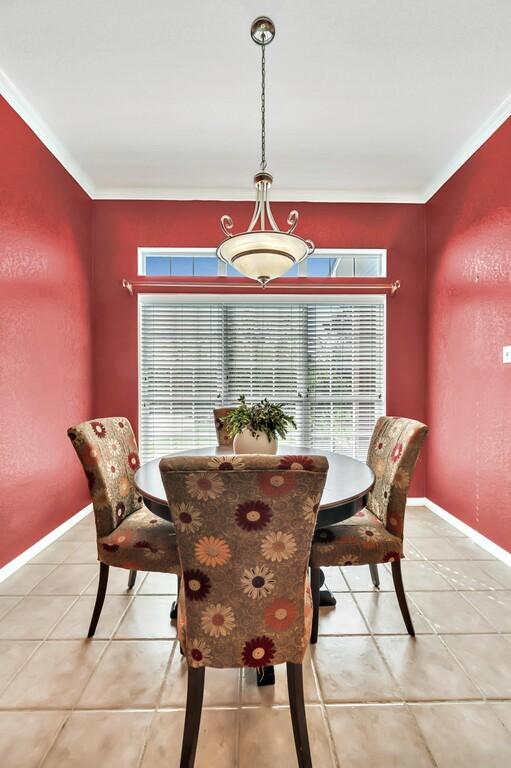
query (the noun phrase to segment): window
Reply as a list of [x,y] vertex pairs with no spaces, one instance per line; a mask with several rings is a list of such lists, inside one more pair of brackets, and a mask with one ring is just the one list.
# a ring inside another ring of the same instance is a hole
[[212,412],[215,406],[234,404],[241,393],[251,402],[266,397],[284,403],[296,419],[298,429],[289,434],[286,443],[336,451],[364,459],[376,418],[384,413],[385,351],[385,298],[378,296],[356,297],[345,296],[305,302],[289,297],[265,297],[254,303],[239,297],[209,297],[202,301],[191,301],[183,296],[143,295],[140,299],[140,423],[141,453],[144,461],[173,451],[216,444]]
[[[240,273],[230,266],[225,264],[218,259],[214,249],[201,249],[139,248],[139,275],[152,276],[228,276],[240,277]],[[382,249],[349,250],[343,249],[319,249],[302,264],[293,266],[284,277],[386,277],[386,251]]]

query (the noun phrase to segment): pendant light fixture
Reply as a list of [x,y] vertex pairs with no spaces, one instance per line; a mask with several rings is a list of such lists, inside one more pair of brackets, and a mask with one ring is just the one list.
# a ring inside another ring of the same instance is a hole
[[309,240],[305,240],[294,233],[300,216],[295,209],[290,212],[287,219],[288,231],[280,230],[273,216],[268,197],[273,178],[266,170],[266,82],[265,48],[275,37],[275,27],[270,18],[258,17],[251,26],[251,38],[261,49],[261,157],[260,170],[255,174],[256,200],[253,215],[247,230],[238,234],[233,234],[233,219],[227,215],[221,216],[221,227],[227,238],[217,247],[217,255],[221,260],[235,268],[242,274],[258,281],[264,289],[269,280],[282,276],[294,265],[301,262],[314,251],[314,244]]

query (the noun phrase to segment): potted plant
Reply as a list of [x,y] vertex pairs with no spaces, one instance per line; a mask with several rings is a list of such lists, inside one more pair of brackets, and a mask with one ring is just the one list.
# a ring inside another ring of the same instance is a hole
[[234,438],[233,445],[235,453],[242,454],[254,453],[275,454],[277,450],[277,438],[285,438],[290,427],[297,428],[294,419],[283,410],[283,404],[273,403],[266,398],[251,406],[246,403],[245,395],[240,395],[239,400],[239,405],[224,417],[222,421],[230,437]]

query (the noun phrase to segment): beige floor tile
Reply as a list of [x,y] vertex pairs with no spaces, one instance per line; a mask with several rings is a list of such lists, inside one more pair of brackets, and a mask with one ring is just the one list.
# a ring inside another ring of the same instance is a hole
[[505,563],[495,559],[493,561],[486,563],[480,565],[486,573],[504,588],[511,589],[511,567]]
[[92,564],[67,564],[65,563],[58,566],[33,589],[32,594],[53,595],[79,595],[93,579],[97,571],[97,566]]
[[404,528],[405,538],[432,538],[437,537],[441,538],[450,537],[462,537],[465,535],[445,521],[434,515],[434,519],[430,518],[421,519],[405,517],[405,526]]
[[[242,673],[242,705],[261,706],[289,705],[286,665],[277,665],[275,669],[275,686],[258,687],[256,683],[256,674],[254,669],[244,669]],[[303,666],[304,695],[306,703],[318,703],[320,699],[312,666],[310,651],[308,650],[304,659]]]
[[451,585],[436,571],[431,563],[424,561],[402,561],[402,574],[404,586],[407,592],[413,591],[448,590],[452,589]]
[[490,698],[511,698],[511,645],[500,635],[446,635],[443,639],[461,663],[477,686],[483,691],[484,695]]
[[415,639],[407,637],[378,637],[376,641],[382,652],[404,698],[409,701],[422,700],[480,698],[480,694],[437,636],[423,635]]
[[489,705],[496,714],[511,735],[511,701],[502,701],[500,702],[490,702]]
[[99,641],[93,643],[84,641],[45,641],[0,696],[0,707],[21,708],[68,708],[75,705],[103,649],[105,644]]
[[492,559],[488,552],[480,547],[467,537],[437,537],[433,538],[422,538],[414,541],[414,546],[426,557],[431,560],[481,560],[486,561]]
[[328,702],[358,701],[382,701],[395,700],[399,698],[396,687],[383,662],[372,638],[368,637],[320,637],[317,644],[312,651],[313,662],[316,669],[324,700]]
[[405,705],[380,706],[327,706],[327,714],[340,765],[352,768],[367,768],[372,765],[381,768],[394,768],[398,766],[418,768],[433,768],[434,764],[425,745],[424,740],[415,720]]
[[0,642],[0,692],[5,688],[7,684],[21,668],[38,646],[39,642],[1,641]]
[[350,593],[341,594],[336,594],[337,603],[334,607],[320,607],[319,630],[319,634],[324,635],[357,634],[369,634],[368,629],[353,597]]
[[[239,702],[240,669],[224,669],[208,668],[205,673],[204,706],[212,706],[237,707]],[[162,692],[160,703],[161,707],[185,707],[186,703],[187,679],[187,665],[176,644],[170,667],[169,667]]]
[[[408,634],[404,623],[395,592],[380,592],[376,590],[371,593],[356,593],[354,596],[365,618],[374,634]],[[412,602],[408,600],[410,611],[416,634],[429,634],[434,631],[431,626],[417,610]]]
[[406,506],[406,520],[412,520],[414,519],[426,521],[433,522],[439,521],[439,517],[434,513],[426,507],[422,506]]
[[404,556],[406,560],[423,560],[427,558],[421,553],[415,544],[405,540],[403,544],[403,548]]
[[81,564],[98,564],[98,554],[96,541],[91,541],[89,542],[83,542],[75,545],[73,550],[65,560],[66,563]]
[[174,574],[165,573],[149,572],[141,584],[139,591],[141,595],[177,595],[177,576]]
[[[351,590],[355,592],[361,591],[368,592],[375,591],[371,578],[369,568],[366,564],[365,566],[352,566],[342,568],[343,574]],[[380,591],[394,591],[394,587],[391,573],[383,566],[379,564],[378,569],[380,581]]]
[[501,631],[506,631],[511,632],[511,591],[496,591],[494,592],[471,592],[461,593],[471,605],[472,605],[481,613],[494,629]]
[[[133,595],[137,593],[142,583],[145,572],[141,572],[137,573],[137,577],[135,585],[131,590],[128,590],[128,586],[129,570],[110,566],[108,579],[107,594],[120,595],[124,595],[128,594]],[[99,571],[99,566],[96,564],[96,576],[89,584],[82,594],[86,595],[96,595],[98,587]]]
[[348,591],[349,588],[343,576],[341,568],[334,566],[330,566],[322,569],[325,576],[325,584],[324,589],[328,589],[334,592],[342,591],[340,592]]
[[440,561],[433,564],[435,568],[452,586],[458,590],[500,590],[505,588],[492,574],[494,563],[482,561]]
[[0,620],[6,615],[21,601],[22,597],[20,596],[0,596]]
[[176,637],[176,625],[171,624],[170,613],[172,602],[172,596],[143,596],[137,595],[133,600],[115,634],[116,639],[167,639]]
[[80,708],[125,708],[152,707],[156,705],[171,651],[171,646],[168,641],[113,641],[107,649],[82,695],[79,702]]
[[59,539],[48,546],[35,557],[30,560],[30,564],[39,563],[60,564],[69,557],[78,545],[76,542],[64,541]]
[[[50,639],[86,639],[95,603],[95,598],[91,596],[80,596],[50,634]],[[129,595],[119,596],[107,595],[103,607],[99,621],[94,635],[95,639],[109,639],[133,598]]]
[[143,749],[146,735],[153,712],[105,712],[77,711],[72,713],[51,750],[44,764],[44,768],[90,768],[95,765],[99,768],[137,768]]
[[[195,768],[234,768],[236,764],[237,711],[232,710],[203,710],[201,720]],[[184,711],[158,711],[153,719],[141,768],[179,768],[181,746],[184,723]]]
[[424,592],[409,592],[408,596],[415,604],[438,633],[478,633],[483,632],[492,633],[492,626],[457,592]]
[[465,703],[452,704],[416,705],[412,709],[428,745],[439,768],[466,768],[472,766],[479,768],[500,768],[511,763],[511,737],[487,703]]
[[[239,768],[260,768],[274,766],[296,766],[296,755],[289,708],[254,708],[242,710],[240,720],[240,745]],[[327,729],[320,706],[308,705],[306,710],[309,738],[313,765],[319,768],[332,768],[333,764]]]
[[6,616],[0,622],[0,639],[44,639],[53,627],[63,615],[72,605],[76,598],[59,596],[27,596]]
[[0,712],[0,757],[2,768],[36,768],[51,746],[56,735],[67,713],[56,711],[19,711],[17,712]]
[[11,595],[26,595],[43,579],[57,567],[53,564],[29,564],[25,565],[7,579],[0,583],[0,594]]
[[68,541],[78,543],[84,543],[96,541],[96,531],[94,526],[88,524],[82,525],[81,523],[74,526],[63,534],[62,535],[59,540],[62,541]]

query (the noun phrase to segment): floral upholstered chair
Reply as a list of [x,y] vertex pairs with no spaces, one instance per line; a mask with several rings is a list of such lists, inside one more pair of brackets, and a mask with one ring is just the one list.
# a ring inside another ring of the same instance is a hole
[[102,610],[108,581],[109,565],[129,569],[128,589],[135,585],[137,570],[179,573],[179,562],[175,533],[172,524],[153,514],[145,506],[133,483],[133,476],[139,465],[138,449],[130,422],[125,417],[112,417],[82,423],[68,429],[68,434],[83,466],[88,482],[93,504],[97,535],[98,558],[100,562],[99,586],[88,637],[93,637]]
[[235,409],[232,407],[220,407],[213,410],[215,424],[215,428],[217,436],[217,442],[219,446],[233,446],[233,439],[229,436],[227,431],[222,422],[222,419]]
[[415,632],[408,608],[401,575],[401,559],[403,555],[403,540],[404,518],[408,491],[415,465],[428,430],[424,424],[411,419],[396,417],[382,417],[377,421],[369,448],[367,462],[374,472],[375,482],[369,495],[366,508],[342,523],[315,531],[311,554],[311,580],[314,610],[311,643],[317,642],[319,615],[320,566],[369,565],[374,585],[379,586],[377,563],[391,563],[393,579],[400,608],[408,633],[414,637]]
[[201,715],[205,667],[263,667],[286,662],[293,729],[300,766],[311,766],[303,697],[302,660],[310,638],[312,608],[307,576],[311,542],[317,515],[316,498],[321,497],[329,464],[324,456],[300,457],[300,464],[285,456],[224,456],[220,466],[217,457],[171,457],[160,460],[160,470],[177,536],[179,555],[183,571],[178,614],[179,639],[188,664],[188,695],[181,761],[182,766],[193,767]]

